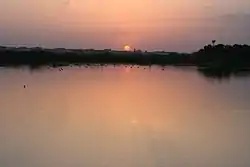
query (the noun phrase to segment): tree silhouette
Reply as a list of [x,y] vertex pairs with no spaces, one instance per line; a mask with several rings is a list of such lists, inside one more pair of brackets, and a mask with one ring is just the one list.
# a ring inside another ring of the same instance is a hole
[[217,40],[212,40],[213,47],[215,45],[216,41]]

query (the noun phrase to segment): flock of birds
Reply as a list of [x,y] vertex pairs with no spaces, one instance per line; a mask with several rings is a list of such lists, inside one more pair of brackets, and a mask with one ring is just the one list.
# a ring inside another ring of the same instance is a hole
[[[130,66],[128,65],[123,66],[126,68],[131,68],[129,69],[136,68],[138,69],[142,66],[136,66],[136,67],[133,65]],[[87,64],[83,67],[88,68],[95,67],[97,66],[90,65],[91,64]],[[102,64],[98,65],[98,67],[102,66],[101,67],[105,66],[105,67],[109,65],[106,64]],[[57,70],[61,72],[62,71],[64,71],[64,68],[61,67]],[[26,89],[27,87],[26,83],[25,85],[24,83],[23,88]],[[160,70],[164,71],[166,69],[164,67]],[[145,70],[148,68],[144,67],[142,68]],[[114,64],[114,69],[117,65]],[[71,64],[70,67],[73,67]],[[81,67],[80,65],[79,67]]]

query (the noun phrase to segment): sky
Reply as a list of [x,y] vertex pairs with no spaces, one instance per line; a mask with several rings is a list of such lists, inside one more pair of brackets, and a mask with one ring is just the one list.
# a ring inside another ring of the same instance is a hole
[[0,45],[11,46],[25,46],[32,47],[36,46],[52,48],[58,47],[73,48],[88,48],[101,49],[108,48],[120,50],[127,44],[133,48],[145,50],[158,50],[188,52],[194,51],[216,39],[219,43],[232,44],[236,43],[241,44],[250,44],[250,0],[175,0],[173,1],[167,0],[67,0],[0,0]]

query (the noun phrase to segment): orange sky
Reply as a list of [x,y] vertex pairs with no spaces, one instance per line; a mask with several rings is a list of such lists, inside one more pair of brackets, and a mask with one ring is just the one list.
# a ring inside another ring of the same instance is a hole
[[[129,0],[125,1],[117,0],[108,0],[104,1],[96,0],[38,0],[34,1],[30,0],[10,0],[6,1],[0,0],[0,36],[1,38],[0,45],[26,45],[30,46],[39,45],[46,47],[101,48],[107,48],[120,49],[127,43],[138,49],[159,50],[191,51],[201,47],[205,44],[209,43],[214,38],[224,43],[249,43],[249,37],[245,35],[250,25],[245,23],[249,21],[250,0],[233,0],[229,2],[225,0],[218,2],[214,0],[177,0],[173,1],[159,0]],[[230,14],[236,17],[227,18],[225,17]]]

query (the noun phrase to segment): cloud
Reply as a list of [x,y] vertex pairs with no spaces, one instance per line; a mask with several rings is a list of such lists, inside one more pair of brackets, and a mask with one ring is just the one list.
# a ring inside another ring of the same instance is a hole
[[65,5],[71,5],[73,0],[64,0],[63,3]]

